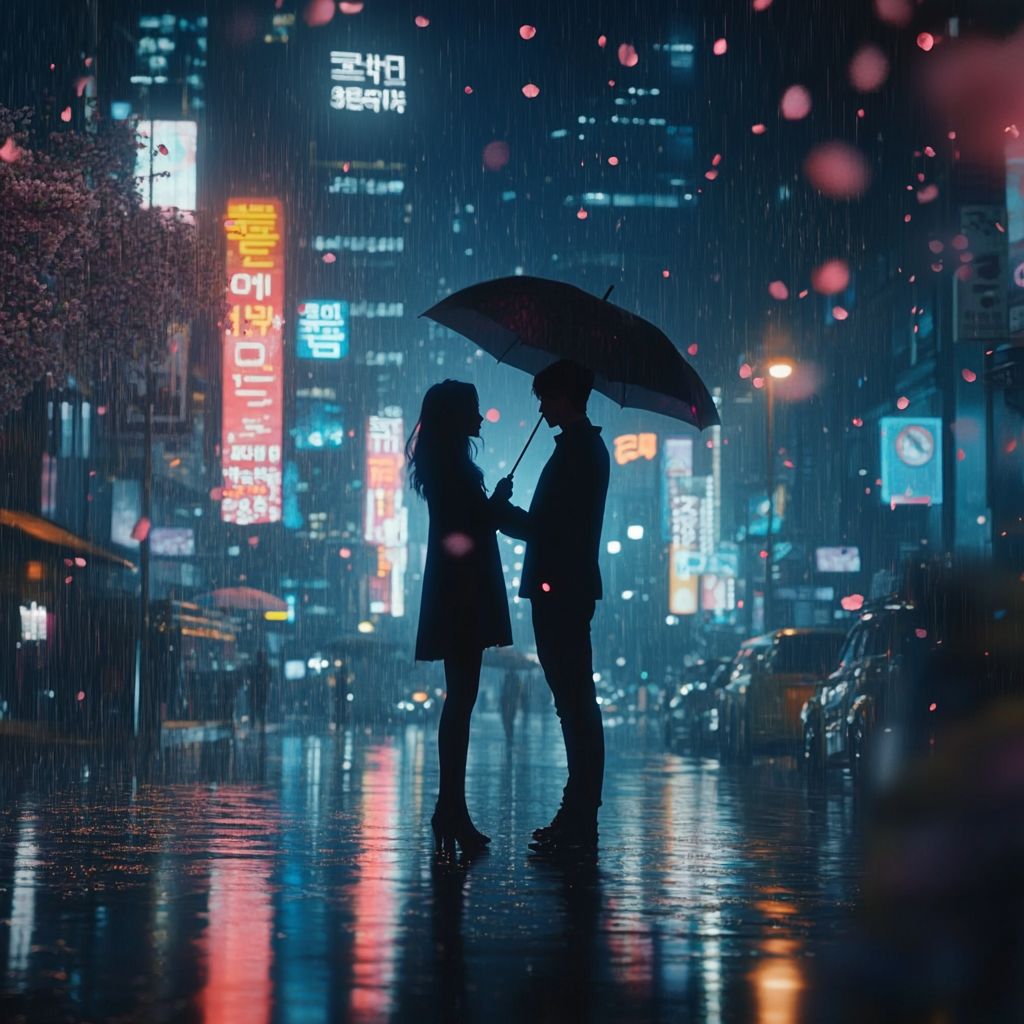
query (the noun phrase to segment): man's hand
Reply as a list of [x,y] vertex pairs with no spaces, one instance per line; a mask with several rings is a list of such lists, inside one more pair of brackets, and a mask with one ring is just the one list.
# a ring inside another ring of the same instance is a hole
[[505,502],[511,498],[513,491],[513,482],[511,477],[506,477],[499,480],[494,488],[493,497],[498,501]]

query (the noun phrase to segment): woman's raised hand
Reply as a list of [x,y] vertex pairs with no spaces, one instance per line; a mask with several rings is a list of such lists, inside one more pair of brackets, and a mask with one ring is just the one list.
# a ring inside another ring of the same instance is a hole
[[497,483],[494,489],[493,496],[496,500],[504,502],[511,498],[513,491],[513,482],[511,476],[500,479]]

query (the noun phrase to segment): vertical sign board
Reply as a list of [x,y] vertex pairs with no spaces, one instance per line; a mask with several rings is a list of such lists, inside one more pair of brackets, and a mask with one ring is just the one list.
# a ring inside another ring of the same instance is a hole
[[668,540],[670,545],[669,574],[669,611],[676,615],[691,615],[698,611],[699,575],[707,556],[706,545],[710,536],[707,526],[713,503],[707,500],[710,478],[696,478],[692,477],[693,459],[692,438],[666,438],[664,446],[663,467]]
[[242,525],[255,525],[282,520],[283,353],[284,241],[282,204],[276,199],[229,199],[226,219],[228,294],[229,310],[223,336],[222,359],[222,439],[221,456],[223,479],[222,521]]
[[662,526],[663,540],[671,541],[670,522],[670,506],[673,495],[679,486],[678,482],[680,478],[693,476],[693,439],[689,437],[668,437],[664,439],[662,453],[663,475],[663,495]]
[[1008,305],[1009,333],[1014,334],[1024,333],[1024,139],[1008,141],[1006,153],[1006,173],[1007,241],[1009,252],[1008,279]]
[[404,616],[404,578],[407,562],[408,532],[408,510],[403,503],[404,435],[404,420],[400,417],[371,416],[367,418],[366,440],[364,541],[377,549],[377,570],[369,577],[370,613]]
[[1005,234],[1001,229],[1007,215],[1001,207],[976,205],[961,207],[961,239],[952,243],[963,245],[970,258],[968,262],[963,262],[956,272],[957,334],[958,340],[999,338],[1004,336],[1007,328],[1007,287],[1005,270],[1007,257]]
[[942,419],[934,417],[883,417],[880,421],[880,454],[882,486],[880,490],[881,501],[894,509],[901,504],[941,504],[943,499],[942,452]]

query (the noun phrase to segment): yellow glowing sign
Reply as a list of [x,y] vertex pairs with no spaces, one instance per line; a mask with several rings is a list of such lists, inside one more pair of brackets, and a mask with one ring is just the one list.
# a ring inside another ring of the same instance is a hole
[[620,435],[614,439],[614,446],[615,460],[618,465],[623,465],[641,458],[651,461],[657,456],[657,436],[653,433],[640,433]]
[[279,611],[275,610],[265,611],[264,616],[265,620],[270,621],[288,621],[288,611],[286,610]]

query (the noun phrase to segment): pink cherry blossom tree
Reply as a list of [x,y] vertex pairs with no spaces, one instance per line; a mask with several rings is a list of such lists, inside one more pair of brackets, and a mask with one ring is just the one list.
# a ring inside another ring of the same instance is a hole
[[200,309],[220,309],[225,297],[223,267],[212,235],[204,235],[192,220],[174,211],[142,208],[134,176],[138,138],[127,122],[104,123],[97,134],[54,133],[41,144],[30,145],[29,114],[0,111],[0,202],[0,416],[16,409],[37,381],[50,376],[58,385],[71,373],[84,382],[103,376],[114,360],[159,361],[166,353],[168,327],[194,319]]

